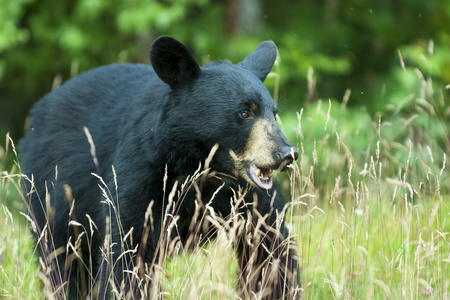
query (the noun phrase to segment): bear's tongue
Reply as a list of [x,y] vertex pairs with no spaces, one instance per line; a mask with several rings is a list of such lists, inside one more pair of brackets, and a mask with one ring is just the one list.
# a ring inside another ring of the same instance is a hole
[[251,163],[249,166],[249,171],[250,177],[257,186],[264,189],[269,189],[272,187],[273,183],[272,174],[272,170],[265,168],[260,168],[255,165],[255,164]]

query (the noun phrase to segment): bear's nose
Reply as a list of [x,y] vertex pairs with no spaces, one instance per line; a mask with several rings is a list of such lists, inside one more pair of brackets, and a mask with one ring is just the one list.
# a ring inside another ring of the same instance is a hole
[[281,165],[283,170],[287,165],[291,164],[294,160],[297,160],[298,156],[298,152],[296,148],[294,147],[283,147],[281,151],[277,153],[278,163],[279,161],[280,167]]

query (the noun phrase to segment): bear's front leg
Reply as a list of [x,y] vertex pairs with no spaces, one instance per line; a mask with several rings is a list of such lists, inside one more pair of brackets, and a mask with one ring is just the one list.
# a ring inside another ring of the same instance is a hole
[[250,211],[248,222],[251,222],[240,240],[238,247],[239,262],[241,270],[240,285],[243,290],[245,298],[252,299],[299,299],[301,295],[300,286],[300,275],[297,264],[297,258],[294,242],[285,226],[283,213],[284,201],[281,196],[275,194],[275,198],[271,199],[266,192],[256,192],[258,202]]

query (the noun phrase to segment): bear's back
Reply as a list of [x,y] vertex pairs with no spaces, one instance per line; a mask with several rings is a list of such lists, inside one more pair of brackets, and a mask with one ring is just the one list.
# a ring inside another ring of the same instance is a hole
[[[141,64],[120,63],[101,67],[86,72],[68,81],[42,98],[31,110],[30,130],[19,144],[22,168],[28,176],[34,175],[36,186],[41,197],[45,194],[45,181],[54,180],[57,166],[59,174],[59,182],[64,184],[66,178],[76,178],[82,186],[86,180],[92,180],[91,172],[99,174],[104,173],[95,164],[93,156],[96,155],[101,168],[110,170],[114,153],[122,137],[131,126],[127,126],[128,120],[133,120],[138,113],[144,115],[160,109],[162,105],[160,100],[161,94],[166,92],[166,85],[160,81],[151,67]],[[93,154],[92,145],[96,148]],[[74,181],[69,183],[74,186]]]
[[152,68],[142,64],[134,64],[122,63],[104,66],[85,72],[74,78],[66,82],[61,86],[49,93],[36,104],[31,111],[32,122],[31,127],[39,125],[45,125],[48,117],[52,117],[52,115],[57,115],[59,120],[65,117],[70,117],[77,122],[88,118],[94,110],[99,109],[106,112],[118,106],[128,107],[136,96],[140,94],[153,83],[158,80]]

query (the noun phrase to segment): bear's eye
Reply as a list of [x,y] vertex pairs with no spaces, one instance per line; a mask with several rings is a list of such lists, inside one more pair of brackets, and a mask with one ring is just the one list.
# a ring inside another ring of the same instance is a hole
[[246,119],[250,117],[250,116],[249,112],[244,110],[245,111],[241,111],[240,114],[241,118]]

